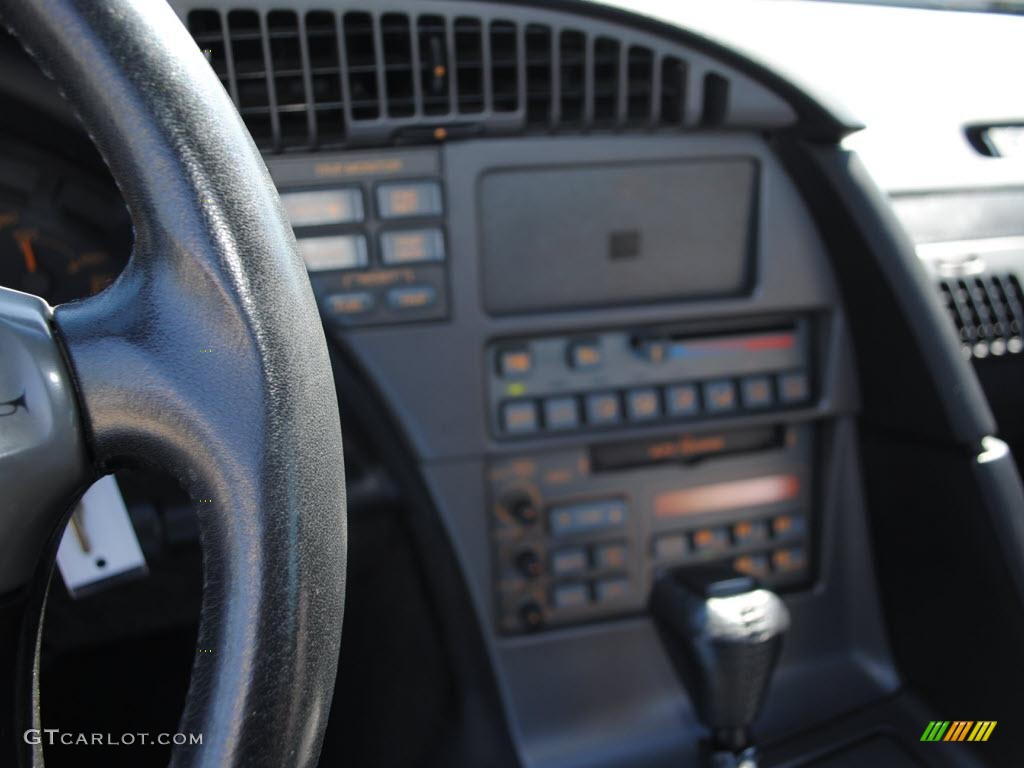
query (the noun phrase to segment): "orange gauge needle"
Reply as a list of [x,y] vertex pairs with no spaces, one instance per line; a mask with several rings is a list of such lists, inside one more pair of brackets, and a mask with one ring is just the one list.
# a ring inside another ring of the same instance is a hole
[[31,243],[32,233],[20,232],[16,232],[14,235],[24,256],[26,268],[29,273],[35,273],[37,268],[37,261]]

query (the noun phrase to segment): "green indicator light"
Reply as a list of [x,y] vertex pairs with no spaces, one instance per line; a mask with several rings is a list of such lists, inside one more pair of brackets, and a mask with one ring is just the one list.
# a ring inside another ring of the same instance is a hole
[[508,396],[520,396],[526,393],[526,388],[525,384],[521,382],[511,383],[507,385],[506,392]]

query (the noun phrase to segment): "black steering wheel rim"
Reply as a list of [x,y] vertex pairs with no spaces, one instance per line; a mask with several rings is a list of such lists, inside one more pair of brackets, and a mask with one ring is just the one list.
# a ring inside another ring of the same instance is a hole
[[52,324],[73,376],[90,456],[90,474],[97,477],[128,461],[160,466],[176,477],[198,507],[204,566],[204,588],[198,644],[181,732],[203,734],[202,744],[174,748],[172,766],[310,766],[318,757],[335,681],[344,601],[346,545],[344,473],[339,415],[324,335],[310,286],[268,172],[229,98],[171,9],[162,2],[39,0],[29,3],[0,0],[0,17],[62,89],[109,166],[133,217],[136,244],[128,266],[115,283],[98,296],[56,308]]

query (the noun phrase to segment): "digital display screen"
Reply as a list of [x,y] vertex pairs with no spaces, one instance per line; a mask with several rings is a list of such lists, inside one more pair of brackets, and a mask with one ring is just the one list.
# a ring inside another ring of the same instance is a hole
[[654,503],[655,517],[664,519],[766,505],[795,499],[800,489],[799,477],[791,474],[779,474],[741,480],[716,483],[662,493],[655,497]]
[[335,190],[296,192],[285,192],[280,195],[284,209],[293,227],[326,225],[359,222],[364,219],[364,212],[362,195],[359,189],[341,189]]

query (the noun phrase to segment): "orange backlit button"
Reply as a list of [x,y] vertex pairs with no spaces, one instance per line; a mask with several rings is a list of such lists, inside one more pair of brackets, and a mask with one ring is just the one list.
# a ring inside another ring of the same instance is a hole
[[629,418],[635,421],[643,421],[657,418],[660,414],[660,402],[657,390],[647,387],[629,390],[626,395],[626,402]]
[[805,523],[803,517],[796,517],[788,515],[780,515],[772,520],[772,529],[773,533],[776,537],[793,536],[798,536],[803,534],[805,529]]
[[365,313],[374,307],[374,296],[367,292],[358,291],[331,294],[327,296],[324,302],[327,312],[333,315],[348,316]]
[[789,405],[802,403],[808,399],[810,394],[810,388],[807,374],[801,371],[779,375],[777,381],[780,402]]
[[736,543],[740,545],[762,540],[768,539],[768,527],[765,521],[762,520],[758,521],[742,521],[733,525],[733,536]]
[[752,376],[744,379],[741,383],[741,395],[743,406],[749,409],[766,408],[772,404],[773,396],[771,382],[768,376]]
[[524,376],[530,372],[532,365],[532,358],[529,352],[524,349],[508,349],[498,353],[498,366],[499,374],[503,376]]
[[595,599],[599,602],[607,602],[621,600],[630,595],[630,584],[628,579],[623,577],[611,578],[601,580],[595,583],[594,588]]
[[382,183],[377,188],[377,196],[378,210],[381,217],[386,219],[416,216],[435,216],[440,214],[442,210],[441,190],[439,183],[432,181]]
[[691,384],[682,384],[668,387],[666,391],[666,402],[668,414],[673,417],[685,417],[694,415],[699,412],[699,404],[696,386]]
[[516,435],[533,433],[538,429],[539,425],[537,408],[534,402],[527,400],[505,402],[502,408],[502,422],[504,430],[508,433]]
[[598,341],[579,341],[572,344],[569,349],[569,361],[572,368],[585,370],[597,368],[602,364],[602,352]]
[[693,541],[694,549],[699,552],[712,552],[728,548],[730,543],[727,529],[723,528],[707,528],[698,530],[693,532]]
[[772,555],[772,564],[775,571],[780,572],[790,572],[800,570],[804,568],[806,564],[806,559],[803,548],[797,547],[775,551]]
[[737,403],[735,384],[730,380],[719,380],[721,381],[706,382],[703,386],[703,398],[705,407],[708,412],[716,414],[730,412],[736,409]]
[[432,229],[392,231],[382,233],[380,239],[382,261],[386,265],[399,265],[426,262],[436,262],[445,260],[444,238],[440,229]]
[[413,286],[406,286],[390,289],[387,294],[387,300],[390,307],[397,310],[406,310],[427,308],[433,305],[437,299],[437,293],[434,287],[430,285],[417,285]]
[[767,556],[763,555],[744,555],[735,559],[733,563],[733,569],[739,573],[750,576],[763,576],[768,574],[769,570],[769,562]]
[[585,400],[586,422],[593,426],[602,426],[616,424],[621,420],[620,402],[618,396],[612,393],[588,395]]
[[593,551],[593,559],[595,567],[600,568],[617,569],[625,567],[626,563],[626,550],[625,545],[618,543],[613,544],[605,544],[595,547]]

